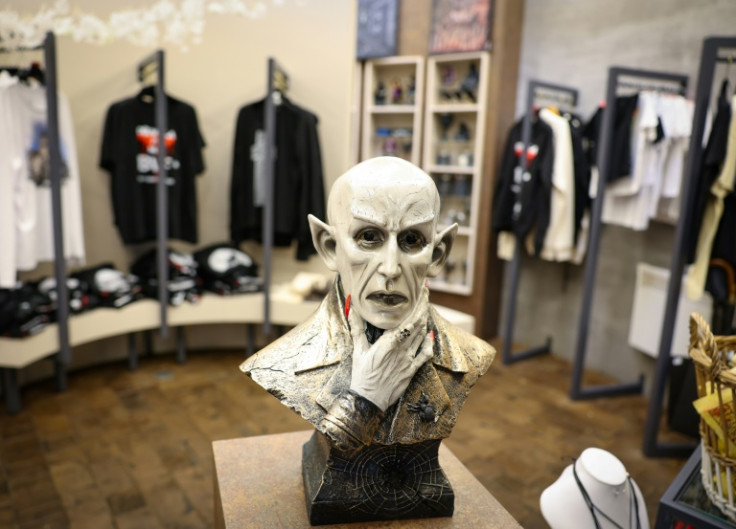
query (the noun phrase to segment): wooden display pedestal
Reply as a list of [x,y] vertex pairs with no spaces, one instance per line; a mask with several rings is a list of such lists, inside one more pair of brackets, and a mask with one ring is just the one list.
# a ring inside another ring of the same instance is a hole
[[[215,491],[215,529],[263,528],[268,529],[298,529],[311,527],[307,515],[301,468],[303,444],[309,440],[312,431],[218,441],[213,442],[215,469],[214,485]],[[360,527],[435,529],[459,528],[516,529],[521,527],[501,505],[445,446],[441,444],[439,452],[440,463],[452,484],[455,495],[455,512],[452,517],[365,523],[328,525],[319,527],[353,529]]]

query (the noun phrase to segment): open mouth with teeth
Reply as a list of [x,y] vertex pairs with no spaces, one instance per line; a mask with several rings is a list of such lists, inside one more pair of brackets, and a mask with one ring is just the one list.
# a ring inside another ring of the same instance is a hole
[[389,307],[397,306],[409,300],[407,297],[401,294],[396,293],[378,292],[369,295],[367,299],[370,301]]

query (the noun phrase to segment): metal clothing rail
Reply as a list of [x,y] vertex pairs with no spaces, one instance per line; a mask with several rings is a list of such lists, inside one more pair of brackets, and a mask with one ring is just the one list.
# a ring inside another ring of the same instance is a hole
[[155,121],[158,134],[157,154],[158,176],[156,192],[157,216],[157,264],[158,294],[160,313],[160,337],[165,340],[168,336],[168,321],[167,317],[168,301],[168,204],[165,136],[168,126],[168,108],[166,95],[164,89],[165,72],[164,50],[158,50],[141,61],[138,66],[138,81],[143,82],[146,76],[152,72],[156,73],[155,97],[154,101],[155,109]]
[[[566,102],[575,107],[578,100],[578,90],[568,87],[535,80],[530,80],[528,84],[525,111],[522,123],[522,131],[521,140],[523,145],[519,160],[520,171],[515,175],[516,198],[512,215],[515,221],[521,214],[521,199],[524,182],[523,175],[528,167],[527,150],[531,141],[531,121],[535,103],[541,100],[547,101]],[[506,317],[504,329],[502,353],[502,362],[506,365],[547,353],[551,351],[551,338],[548,337],[545,344],[512,354],[513,332],[515,319],[523,240],[516,236],[514,253],[510,266],[510,274],[506,308]]]
[[54,251],[54,269],[56,285],[57,324],[59,344],[59,352],[55,359],[55,368],[57,389],[61,391],[67,388],[66,369],[72,358],[69,340],[68,320],[69,316],[69,298],[66,280],[66,263],[64,249],[62,205],[61,194],[61,165],[60,134],[58,114],[58,89],[56,65],[56,40],[53,32],[47,32],[44,44],[45,78],[47,106],[47,132],[49,144],[49,168],[50,172]]
[[[64,251],[61,188],[61,167],[60,132],[58,114],[58,90],[56,62],[56,40],[53,32],[47,32],[42,45],[37,48],[25,48],[29,50],[43,50],[46,72],[45,77],[46,93],[47,133],[49,152],[49,168],[53,240],[54,248],[54,273],[56,284],[58,351],[54,358],[56,389],[61,392],[67,388],[66,369],[72,359],[69,337],[68,321],[69,317],[69,298],[66,280],[66,263]],[[2,384],[8,411],[12,414],[18,413],[21,407],[16,368],[2,368]],[[16,51],[17,48],[0,50],[4,53]]]
[[[575,353],[570,398],[576,400],[641,393],[643,389],[643,374],[637,382],[581,388],[587,345],[600,243],[603,205],[606,186],[611,171],[613,136],[615,121],[617,88],[622,87],[665,89],[674,85],[679,88],[678,92],[685,96],[688,83],[688,76],[679,74],[619,67],[610,67],[608,76],[606,104],[600,135],[597,160],[599,174],[597,192],[593,205],[589,241],[584,275],[583,298],[580,313],[576,348]],[[647,81],[643,83],[631,83],[631,78]]]
[[[657,439],[662,411],[663,398],[671,361],[671,352],[675,322],[680,297],[681,281],[686,261],[685,248],[685,240],[691,228],[695,208],[696,192],[703,155],[702,141],[710,100],[716,62],[731,62],[736,48],[736,37],[709,37],[704,40],[697,83],[693,121],[681,200],[682,206],[676,229],[674,250],[672,255],[668,288],[653,387],[649,400],[643,443],[643,453],[648,456],[669,457],[685,457],[694,451],[693,443],[658,443]],[[722,50],[730,50],[730,55],[726,57],[721,55]]]
[[277,153],[275,144],[277,123],[276,118],[276,110],[277,104],[274,98],[274,93],[280,93],[286,90],[288,86],[288,76],[284,69],[272,58],[268,58],[267,96],[265,102],[264,116],[265,136],[265,148],[262,180],[264,193],[262,238],[263,252],[263,285],[264,297],[263,320],[263,331],[267,336],[271,333],[270,310],[270,295],[274,222],[274,172]]

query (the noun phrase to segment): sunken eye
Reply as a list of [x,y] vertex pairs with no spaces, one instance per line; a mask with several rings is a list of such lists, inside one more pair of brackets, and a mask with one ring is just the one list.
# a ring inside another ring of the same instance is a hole
[[425,238],[420,232],[413,230],[409,230],[399,234],[398,241],[399,247],[405,252],[411,253],[419,251],[425,246],[426,242]]
[[368,228],[361,231],[354,237],[358,245],[363,248],[368,249],[377,247],[381,245],[383,241],[383,236],[380,231],[372,228]]

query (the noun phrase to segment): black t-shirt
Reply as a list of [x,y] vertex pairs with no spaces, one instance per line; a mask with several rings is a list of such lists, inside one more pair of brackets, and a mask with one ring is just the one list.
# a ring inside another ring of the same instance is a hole
[[[111,190],[115,221],[124,243],[131,244],[155,240],[157,235],[156,212],[156,183],[158,179],[158,133],[155,123],[155,105],[143,99],[151,93],[147,88],[136,96],[114,103],[107,111],[99,166],[111,173]],[[165,136],[168,201],[168,237],[196,243],[198,238],[195,176],[204,171],[204,164],[201,150],[205,143],[200,132],[194,107],[167,95],[168,105],[168,128]]]

